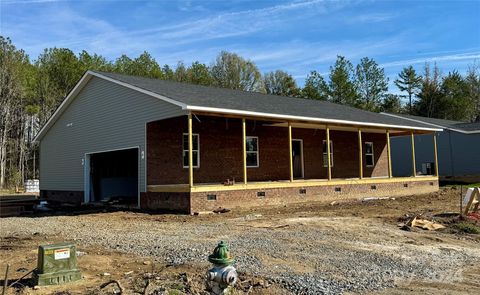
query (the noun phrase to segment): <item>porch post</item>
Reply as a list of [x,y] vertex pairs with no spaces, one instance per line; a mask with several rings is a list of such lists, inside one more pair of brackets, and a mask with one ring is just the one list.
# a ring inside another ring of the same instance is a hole
[[247,182],[247,161],[246,156],[247,158],[246,147],[246,122],[245,118],[242,118],[242,134],[243,152],[243,181],[246,186]]
[[433,135],[434,148],[435,166],[435,171],[434,176],[439,176],[438,165],[438,155],[437,144],[437,140],[436,138],[437,134],[435,131]]
[[289,166],[290,182],[293,182],[293,165],[292,144],[292,129],[291,124],[292,123],[288,122],[288,131],[289,149]]
[[189,171],[189,186],[193,188],[193,144],[192,125],[192,115],[190,112],[188,115],[188,151]]
[[411,142],[412,160],[412,176],[415,177],[416,177],[416,168],[415,151],[414,133],[415,132],[411,131]]
[[386,133],[387,147],[388,165],[388,177],[391,178],[392,178],[392,170],[391,153],[390,136],[389,130],[387,130]]
[[362,179],[363,179],[363,154],[362,137],[362,133],[361,129],[358,129],[358,135],[359,153],[359,178]]
[[326,136],[327,154],[327,158],[328,176],[328,180],[330,180],[332,179],[331,170],[331,165],[330,148],[330,130],[327,124],[326,129]]

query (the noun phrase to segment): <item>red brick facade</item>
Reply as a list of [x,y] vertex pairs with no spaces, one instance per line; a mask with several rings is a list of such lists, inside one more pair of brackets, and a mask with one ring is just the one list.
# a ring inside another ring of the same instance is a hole
[[[200,167],[194,169],[194,183],[222,183],[227,179],[234,179],[238,182],[243,182],[242,139],[241,120],[202,116],[193,118],[193,133],[199,134],[200,150]],[[183,168],[182,155],[182,134],[187,132],[187,120],[185,116],[171,119],[149,123],[147,127],[147,181],[149,185],[174,184],[188,183],[188,169]],[[247,121],[247,136],[258,136],[259,154],[259,168],[247,168],[248,181],[266,181],[285,180],[289,179],[289,160],[288,129],[284,127],[277,127],[267,126],[270,122],[256,121]],[[357,178],[359,173],[358,144],[357,132],[331,131],[330,136],[333,143],[333,157],[332,178]],[[293,128],[292,133],[292,139],[303,139],[304,179],[327,179],[327,169],[323,164],[323,141],[326,137],[325,130]],[[363,133],[363,142],[373,142],[374,146],[375,167],[366,167],[364,158],[364,177],[388,176],[388,162],[386,148],[386,135],[377,133]]]

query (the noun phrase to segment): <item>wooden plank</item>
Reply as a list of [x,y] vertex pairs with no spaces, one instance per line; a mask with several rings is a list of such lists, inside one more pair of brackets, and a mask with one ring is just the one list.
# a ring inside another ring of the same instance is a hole
[[288,122],[288,132],[289,150],[289,162],[290,182],[293,182],[293,160],[292,151],[292,127],[290,122]]
[[328,176],[328,180],[330,180],[332,179],[331,166],[330,146],[330,130],[328,125],[326,128],[326,138],[327,154],[327,158]]
[[243,151],[243,181],[246,186],[247,183],[247,162],[246,143],[246,119],[244,118],[242,118],[242,133]]
[[362,179],[363,179],[363,149],[362,134],[362,130],[360,129],[358,129],[358,135],[359,153],[359,178]]

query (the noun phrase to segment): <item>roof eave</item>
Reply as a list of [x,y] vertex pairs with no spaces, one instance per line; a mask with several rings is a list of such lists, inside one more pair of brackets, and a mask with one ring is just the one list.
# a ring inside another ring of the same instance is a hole
[[438,131],[444,131],[440,128],[434,128],[418,127],[403,125],[395,125],[389,124],[373,123],[353,121],[333,119],[311,117],[299,116],[276,114],[259,112],[248,111],[229,109],[209,107],[195,106],[190,106],[190,105],[185,108],[190,111],[194,111],[216,113],[221,114],[240,115],[265,118],[278,119],[291,120],[308,121],[318,123],[342,124],[351,125],[374,127],[397,129],[410,130],[418,130],[435,132]]

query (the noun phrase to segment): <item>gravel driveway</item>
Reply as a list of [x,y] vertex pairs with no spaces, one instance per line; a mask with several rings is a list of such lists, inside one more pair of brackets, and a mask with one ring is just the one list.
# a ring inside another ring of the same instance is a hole
[[480,250],[477,244],[473,247],[465,242],[460,243],[447,234],[428,232],[403,232],[394,225],[375,218],[306,216],[301,214],[263,216],[259,214],[246,214],[242,216],[222,215],[214,218],[188,217],[166,220],[148,214],[116,212],[111,213],[70,216],[58,216],[35,218],[5,218],[1,220],[1,237],[39,234],[74,241],[81,246],[96,245],[122,252],[151,257],[158,261],[170,264],[197,264],[208,268],[207,257],[220,240],[227,241],[237,261],[236,266],[240,273],[261,276],[296,294],[338,294],[348,292],[362,293],[392,287],[410,280],[434,282],[462,281],[462,268],[473,260],[480,261]]

